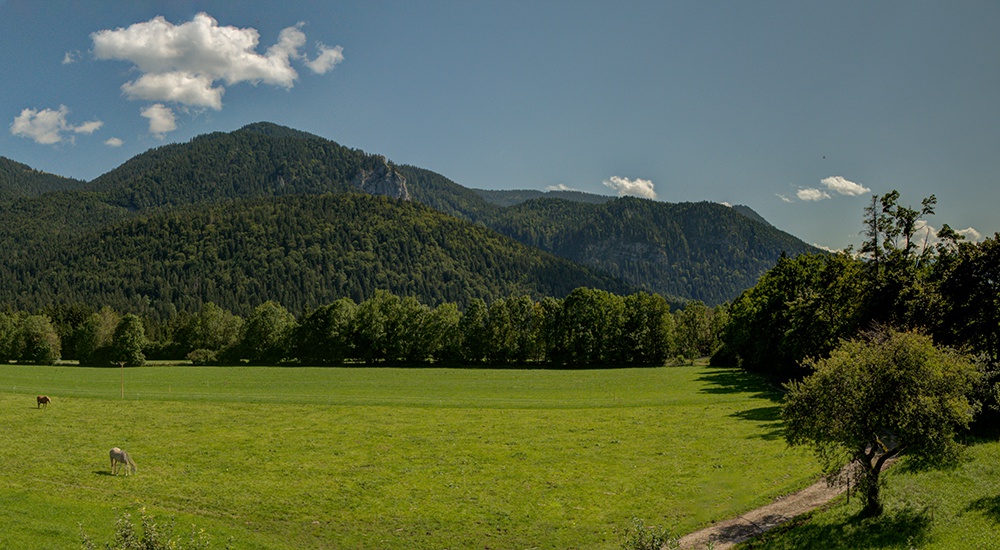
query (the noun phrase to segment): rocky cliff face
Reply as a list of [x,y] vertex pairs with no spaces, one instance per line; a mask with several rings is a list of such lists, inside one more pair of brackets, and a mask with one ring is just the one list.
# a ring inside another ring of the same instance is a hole
[[383,156],[380,163],[373,169],[361,169],[353,180],[353,185],[370,194],[388,196],[409,201],[411,197],[406,186],[406,179],[400,174],[389,166],[387,159]]

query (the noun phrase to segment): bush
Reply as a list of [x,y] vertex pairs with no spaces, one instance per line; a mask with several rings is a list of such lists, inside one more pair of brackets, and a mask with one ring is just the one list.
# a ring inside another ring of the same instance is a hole
[[[210,543],[211,537],[205,533],[203,529],[198,530],[192,525],[192,530],[186,542],[180,538],[174,538],[172,534],[173,528],[173,521],[166,525],[157,524],[153,515],[146,513],[145,508],[140,508],[141,522],[141,529],[137,529],[131,518],[131,514],[125,512],[115,521],[115,533],[113,541],[100,546],[96,545],[82,530],[82,549],[87,550],[97,550],[101,548],[108,550],[210,550],[212,547]],[[232,539],[223,547],[228,550],[232,548]]]
[[671,536],[668,530],[664,528],[646,527],[641,519],[637,518],[633,518],[632,525],[627,528],[623,534],[622,547],[623,550],[674,550],[679,548],[679,539]]

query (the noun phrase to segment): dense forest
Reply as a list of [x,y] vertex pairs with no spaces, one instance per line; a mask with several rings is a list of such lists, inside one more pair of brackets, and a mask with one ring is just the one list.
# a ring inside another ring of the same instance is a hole
[[899,204],[899,194],[895,191],[872,199],[863,216],[865,240],[858,253],[812,254],[781,258],[754,286],[741,294],[730,306],[728,324],[721,337],[722,346],[712,359],[718,365],[737,365],[782,381],[799,379],[809,373],[807,360],[825,357],[843,341],[889,327],[897,330],[916,331],[930,335],[935,343],[965,352],[978,362],[985,378],[976,398],[984,404],[982,423],[998,419],[1000,383],[1000,234],[979,242],[968,242],[946,224],[938,232],[939,243],[929,247],[916,235],[923,219],[934,214],[935,196],[927,197],[918,208]]
[[[0,170],[0,270],[5,284],[0,291],[0,309],[22,310],[80,301],[156,317],[196,309],[210,300],[242,314],[269,299],[298,312],[342,296],[363,301],[379,288],[434,304],[453,301],[463,307],[476,298],[487,300],[522,293],[537,297],[563,294],[580,285],[619,293],[639,289],[664,295],[675,306],[694,298],[713,305],[732,299],[757,279],[784,252],[792,256],[811,248],[736,209],[706,203],[679,205],[634,199],[608,199],[579,203],[583,194],[550,195],[505,208],[436,173],[338,145],[321,137],[267,123],[256,123],[230,133],[219,132],[149,150],[87,184],[38,172],[9,161]],[[391,196],[376,205],[363,195]],[[344,215],[339,225],[330,218]]]
[[454,302],[464,308],[474,298],[491,301],[508,295],[561,296],[582,285],[623,294],[631,288],[620,280],[518,243],[482,227],[447,216],[420,204],[364,194],[295,195],[156,210],[93,231],[33,244],[32,254],[20,255],[15,247],[0,250],[0,301],[21,311],[77,302],[106,306],[162,320],[182,311],[197,311],[209,301],[243,316],[267,300],[275,300],[297,313],[345,297],[361,302],[380,289],[404,296],[419,297],[429,303]]

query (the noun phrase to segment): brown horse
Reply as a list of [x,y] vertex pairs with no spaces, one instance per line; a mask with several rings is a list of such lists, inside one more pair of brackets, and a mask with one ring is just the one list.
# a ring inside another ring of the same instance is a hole
[[42,404],[43,405],[47,406],[51,401],[51,399],[47,396],[43,395],[39,395],[38,397],[37,395],[37,408],[41,408]]

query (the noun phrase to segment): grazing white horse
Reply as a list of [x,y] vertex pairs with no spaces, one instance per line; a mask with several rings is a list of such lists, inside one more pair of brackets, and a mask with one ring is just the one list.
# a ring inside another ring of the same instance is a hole
[[132,474],[137,472],[137,468],[135,463],[128,453],[120,448],[115,447],[110,450],[111,470],[112,475],[116,475],[118,470],[121,465],[125,465],[124,472],[128,477],[130,470]]

